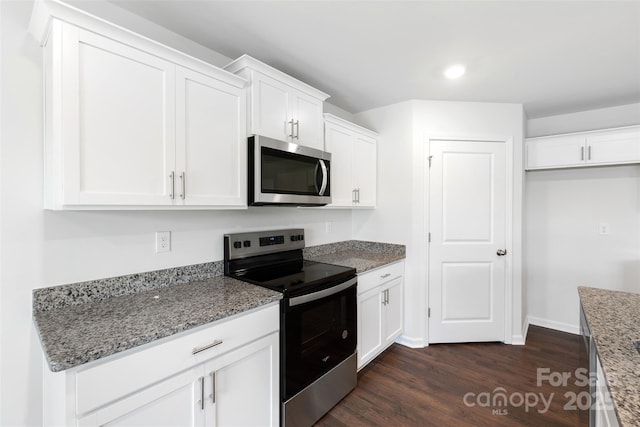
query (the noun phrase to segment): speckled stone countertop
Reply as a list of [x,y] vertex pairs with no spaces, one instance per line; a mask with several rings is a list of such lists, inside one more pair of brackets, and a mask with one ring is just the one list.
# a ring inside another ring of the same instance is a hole
[[[278,301],[283,297],[280,293],[222,276],[222,261],[208,263],[39,289],[33,290],[33,317],[50,369],[55,372],[65,370],[199,326]],[[352,267],[361,273],[405,258],[405,247],[401,245],[361,241],[347,241],[304,248],[304,259]]]
[[[37,309],[36,302],[43,300],[34,297],[34,320],[50,369],[55,372],[64,370],[151,342],[155,340],[280,300],[282,294],[223,276],[214,276],[206,279],[163,287],[81,303],[71,303],[53,308]],[[71,285],[64,285],[68,291]]]
[[401,260],[405,258],[405,245],[352,240],[348,241],[334,243],[309,247],[304,249],[304,258],[313,261],[322,262],[355,268],[358,274]]
[[578,291],[587,322],[594,338],[597,350],[621,426],[638,426],[640,422],[640,355],[633,345],[634,341],[640,340],[640,294],[584,287],[579,287]]

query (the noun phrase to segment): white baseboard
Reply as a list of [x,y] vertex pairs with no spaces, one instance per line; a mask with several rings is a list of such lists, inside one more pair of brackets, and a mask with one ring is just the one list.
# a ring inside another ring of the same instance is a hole
[[544,319],[532,316],[527,316],[527,326],[529,324],[533,325],[552,329],[573,334],[580,335],[580,329],[579,325],[576,325],[560,322]]
[[401,335],[394,341],[397,343],[407,347],[414,348],[423,348],[429,345],[421,338],[409,337],[405,335]]
[[[510,345],[525,345],[530,325],[538,326],[578,335],[580,334],[580,329],[579,325],[574,325],[540,318],[533,316],[526,316],[524,324],[521,333],[512,335]],[[423,338],[411,337],[405,335],[401,335],[394,341],[397,343],[410,348],[423,348],[428,346],[428,343]]]
[[512,337],[511,345],[525,345],[526,341],[526,339],[530,323],[528,315],[525,319],[525,320],[521,334],[514,334]]

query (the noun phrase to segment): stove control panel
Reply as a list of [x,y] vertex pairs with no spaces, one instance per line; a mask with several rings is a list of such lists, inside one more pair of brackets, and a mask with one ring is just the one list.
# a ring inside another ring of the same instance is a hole
[[258,232],[227,234],[224,237],[224,249],[225,259],[232,259],[243,258],[251,256],[287,251],[297,249],[301,249],[305,247],[304,229],[288,229],[286,230],[274,230]]
[[276,236],[260,237],[259,240],[260,247],[265,246],[280,245],[284,244],[284,236],[282,235],[278,235]]

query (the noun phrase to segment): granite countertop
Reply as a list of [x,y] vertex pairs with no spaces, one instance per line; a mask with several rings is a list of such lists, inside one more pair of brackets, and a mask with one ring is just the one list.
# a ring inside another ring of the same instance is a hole
[[304,249],[304,258],[309,260],[333,264],[355,268],[358,273],[362,273],[400,260],[405,259],[405,246],[394,244],[352,240],[348,241],[310,247]]
[[592,335],[595,340],[596,348],[621,426],[635,426],[640,418],[640,355],[634,346],[634,341],[640,341],[640,294],[584,287],[579,287],[578,290],[582,306]]
[[153,289],[121,296],[116,296],[96,301],[62,306],[46,310],[34,310],[34,320],[50,369],[54,372],[61,371],[148,343],[152,341],[280,300],[282,295],[276,292],[223,276],[219,276],[201,280]]
[[[181,332],[265,305],[279,301],[282,297],[281,293],[222,276],[223,264],[219,261],[213,262],[33,290],[33,317],[50,369],[55,372],[65,370]],[[346,241],[304,248],[304,259],[352,267],[361,273],[405,258],[405,247],[401,245],[361,241]]]

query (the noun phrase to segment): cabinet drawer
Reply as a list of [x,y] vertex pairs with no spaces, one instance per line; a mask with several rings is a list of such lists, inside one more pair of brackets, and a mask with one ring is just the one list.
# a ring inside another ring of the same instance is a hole
[[392,264],[387,265],[358,275],[358,296],[384,283],[401,276],[404,274],[404,261],[399,261]]
[[[229,319],[224,319],[211,325],[198,328],[194,331],[178,334],[176,338],[168,337],[157,344],[153,343],[143,346],[138,350],[127,351],[113,359],[103,362],[98,361],[95,365],[79,368],[75,375],[76,385],[76,414],[81,415],[126,395],[214,357],[218,356],[279,329],[279,306],[275,305]],[[220,340],[220,344],[206,348]],[[196,349],[204,349],[194,355]]]

